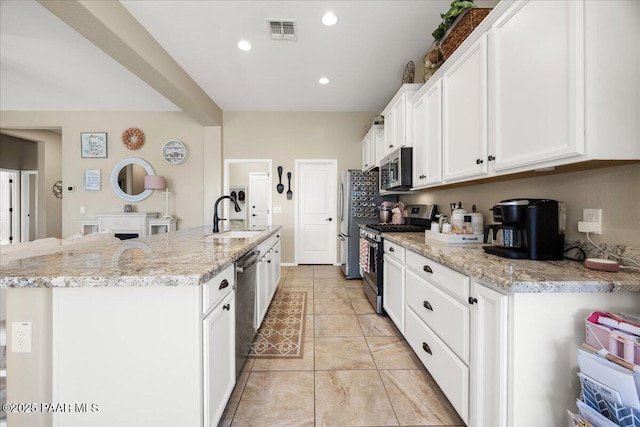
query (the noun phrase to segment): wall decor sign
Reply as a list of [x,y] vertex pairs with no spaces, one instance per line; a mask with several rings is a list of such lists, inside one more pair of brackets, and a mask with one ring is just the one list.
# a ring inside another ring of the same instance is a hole
[[107,158],[108,151],[107,134],[106,132],[81,132],[81,158]]
[[101,191],[101,169],[84,169],[84,183],[85,191]]
[[188,148],[180,141],[176,140],[172,140],[167,142],[163,145],[161,153],[163,158],[167,163],[176,165],[181,163],[185,161],[187,157],[188,153]]

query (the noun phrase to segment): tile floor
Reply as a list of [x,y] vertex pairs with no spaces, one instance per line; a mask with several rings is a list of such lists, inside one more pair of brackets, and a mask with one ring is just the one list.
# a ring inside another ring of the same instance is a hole
[[220,426],[425,426],[463,426],[464,424],[389,318],[377,316],[364,296],[360,280],[345,280],[338,268],[331,266],[282,267],[282,277],[277,292],[305,291],[308,297],[305,335],[304,356],[300,359],[249,359],[245,365],[221,421]]

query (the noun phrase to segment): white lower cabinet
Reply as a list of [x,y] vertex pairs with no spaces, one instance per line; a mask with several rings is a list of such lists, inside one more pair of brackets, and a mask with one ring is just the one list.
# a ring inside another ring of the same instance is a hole
[[280,236],[278,234],[268,239],[258,246],[259,253],[259,260],[257,264],[257,273],[255,319],[254,325],[257,330],[260,327],[275,293],[280,276],[281,250]]
[[400,332],[404,334],[405,326],[405,304],[405,249],[399,245],[384,240],[384,248],[383,291],[383,307]]
[[445,394],[464,422],[468,424],[469,402],[469,367],[460,360],[449,348],[415,313],[412,309],[407,309],[405,338],[416,354]]
[[204,427],[217,426],[236,382],[235,357],[235,292],[232,291],[203,319],[203,373]]
[[507,339],[508,317],[508,296],[504,294],[493,290],[474,281],[471,287],[472,316],[471,383],[471,399],[470,426],[507,426]]

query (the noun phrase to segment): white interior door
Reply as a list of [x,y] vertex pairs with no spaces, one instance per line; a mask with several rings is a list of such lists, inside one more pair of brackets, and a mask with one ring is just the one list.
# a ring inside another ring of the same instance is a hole
[[296,169],[294,197],[296,201],[296,262],[300,264],[336,264],[337,206],[337,162],[333,160],[296,160]]
[[21,201],[22,206],[21,221],[21,241],[26,242],[35,240],[37,235],[37,203],[38,187],[37,185],[38,171],[21,171],[22,190]]
[[250,224],[253,229],[265,228],[269,225],[270,204],[269,200],[270,190],[269,176],[268,173],[250,173],[250,185],[249,190],[250,208],[249,212],[250,216]]
[[16,243],[20,241],[19,228],[19,210],[18,199],[19,176],[18,171],[6,170],[0,171],[0,244]]

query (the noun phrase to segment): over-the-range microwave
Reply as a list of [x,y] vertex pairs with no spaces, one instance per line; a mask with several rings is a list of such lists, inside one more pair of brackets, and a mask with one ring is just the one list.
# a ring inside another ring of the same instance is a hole
[[388,155],[381,159],[380,168],[380,181],[382,190],[409,190],[412,186],[412,147],[404,147],[395,150]]

